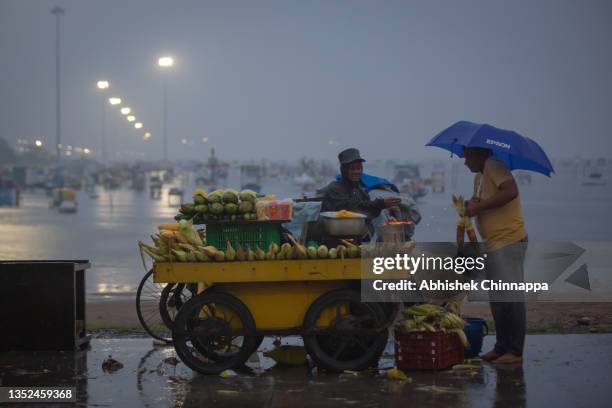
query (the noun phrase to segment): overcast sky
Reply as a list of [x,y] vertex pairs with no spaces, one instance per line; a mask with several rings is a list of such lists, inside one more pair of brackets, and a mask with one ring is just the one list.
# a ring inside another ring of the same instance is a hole
[[[368,158],[444,158],[449,154],[422,146],[436,133],[460,119],[484,122],[515,130],[538,141],[551,156],[608,156],[612,147],[610,127],[612,112],[612,1],[534,1],[348,1],[172,1],[150,0],[94,1],[0,0],[0,136],[12,141],[23,138],[55,142],[55,102],[54,18],[48,11],[57,4],[68,9],[62,19],[62,136],[64,143],[100,149],[103,97],[95,88],[96,79],[109,79],[112,94],[123,98],[154,137],[146,143],[111,106],[107,106],[107,136],[117,138],[114,147],[123,151],[141,151],[153,158],[161,157],[162,75],[168,74],[170,158],[206,157],[212,145],[223,158],[296,158],[304,155],[332,159],[339,149],[354,144]],[[171,52],[177,64],[170,72],[161,73],[156,64],[158,55]],[[189,139],[192,145],[180,145],[181,138]]]

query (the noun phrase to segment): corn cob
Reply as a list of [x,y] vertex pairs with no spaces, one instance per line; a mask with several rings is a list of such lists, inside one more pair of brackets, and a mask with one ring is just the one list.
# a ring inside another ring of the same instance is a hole
[[463,248],[464,244],[465,236],[465,226],[462,221],[457,224],[456,235],[456,240],[457,246],[459,249]]
[[471,224],[472,223],[469,223],[466,228],[466,232],[470,242],[472,243],[476,243],[478,242],[476,234]]

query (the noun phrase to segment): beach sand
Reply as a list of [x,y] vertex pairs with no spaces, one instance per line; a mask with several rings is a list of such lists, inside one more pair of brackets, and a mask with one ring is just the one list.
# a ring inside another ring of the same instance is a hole
[[[533,332],[561,333],[608,332],[612,332],[612,303],[529,303],[527,309],[528,329]],[[106,301],[87,303],[87,325],[93,329],[100,328],[124,328],[141,329],[137,318],[134,300],[108,300]],[[492,320],[488,303],[465,303],[462,307],[462,315],[472,317],[480,317],[488,320]]]

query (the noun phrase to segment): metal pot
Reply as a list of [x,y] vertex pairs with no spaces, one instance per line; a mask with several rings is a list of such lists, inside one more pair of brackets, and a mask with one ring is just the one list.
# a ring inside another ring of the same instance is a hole
[[366,216],[355,218],[336,218],[334,212],[323,212],[321,215],[321,220],[325,230],[328,235],[338,237],[361,236],[365,235],[367,233]]

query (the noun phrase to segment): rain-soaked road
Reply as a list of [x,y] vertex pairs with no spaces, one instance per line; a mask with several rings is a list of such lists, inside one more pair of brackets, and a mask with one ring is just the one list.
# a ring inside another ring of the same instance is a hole
[[[163,361],[175,355],[172,348],[153,348],[150,339],[128,339],[92,340],[90,351],[75,353],[0,353],[0,385],[39,386],[77,386],[78,406],[163,407],[199,407],[204,406],[227,407],[340,406],[495,407],[547,406],[554,407],[608,407],[612,398],[612,335],[528,335],[524,367],[495,367],[487,364],[477,371],[408,372],[411,382],[388,381],[381,370],[358,373],[333,374],[320,372],[306,367],[280,367],[262,355],[262,350],[272,346],[268,338],[237,377],[223,379],[217,376],[195,375],[180,361],[176,366]],[[109,355],[122,362],[125,367],[113,373],[103,373],[101,363]],[[392,347],[389,343],[386,355],[379,364],[381,369],[393,366]],[[485,348],[490,348],[493,338],[489,335],[485,340]]]
[[[86,276],[88,302],[98,302],[106,300],[131,300],[144,273],[137,247],[138,240],[149,241],[158,224],[171,221],[178,208],[169,206],[168,191],[170,184],[165,186],[162,199],[152,200],[146,191],[139,192],[127,189],[111,190],[97,189],[98,198],[93,198],[83,190],[77,194],[79,209],[76,214],[60,214],[48,208],[50,199],[41,192],[24,192],[20,208],[0,208],[0,224],[3,232],[0,236],[0,260],[58,259],[88,259],[92,265]],[[557,174],[551,179],[534,175],[534,184],[520,186],[523,207],[531,243],[557,241],[602,242],[605,254],[611,252],[610,233],[612,229],[612,190],[611,186],[591,187],[580,185],[579,180],[567,174]],[[473,176],[463,169],[457,186],[449,185],[445,193],[430,194],[418,202],[423,218],[416,230],[415,239],[419,242],[445,242],[455,239],[456,212],[451,205],[451,194],[469,194]],[[300,197],[300,189],[285,180],[273,179],[264,184],[264,191],[282,197]],[[239,173],[231,171],[226,187],[239,188]],[[185,188],[186,200],[195,188],[191,182],[179,183],[178,178],[174,185]],[[366,169],[373,174],[392,177],[370,163]],[[601,280],[608,274],[606,269],[596,278]]]

